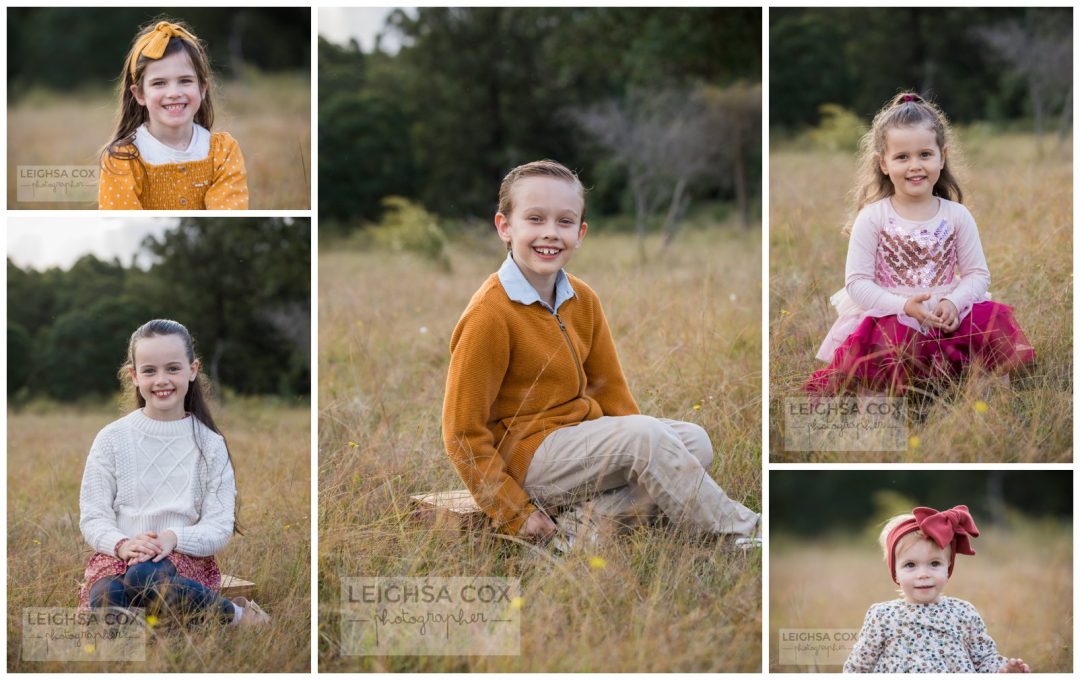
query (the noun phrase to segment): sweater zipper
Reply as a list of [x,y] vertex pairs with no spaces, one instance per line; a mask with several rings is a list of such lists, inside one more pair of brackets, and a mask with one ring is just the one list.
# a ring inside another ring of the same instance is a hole
[[579,388],[578,392],[579,396],[583,394],[584,388],[584,380],[583,369],[580,362],[580,359],[570,339],[565,326],[557,312],[552,312],[569,347],[575,362],[576,367],[578,371],[579,383]]

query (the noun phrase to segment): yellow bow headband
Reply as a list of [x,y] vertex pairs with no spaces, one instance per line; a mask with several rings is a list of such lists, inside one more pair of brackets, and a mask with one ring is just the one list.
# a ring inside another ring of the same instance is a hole
[[181,26],[171,23],[162,21],[155,26],[154,30],[142,36],[136,43],[132,51],[129,68],[132,78],[135,79],[136,67],[138,58],[143,55],[151,59],[160,59],[163,55],[170,39],[174,37],[186,40],[197,44],[197,39]]

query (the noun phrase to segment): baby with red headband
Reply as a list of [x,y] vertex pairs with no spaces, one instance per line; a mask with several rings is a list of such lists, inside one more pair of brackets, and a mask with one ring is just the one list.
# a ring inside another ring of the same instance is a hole
[[1001,657],[976,608],[966,601],[944,596],[942,591],[952,575],[957,554],[974,555],[970,540],[980,534],[966,505],[959,505],[945,512],[918,506],[911,513],[894,517],[887,522],[879,538],[892,579],[900,588],[902,598],[872,605],[853,649],[844,666],[844,672],[1030,672],[1030,668],[1020,659]]

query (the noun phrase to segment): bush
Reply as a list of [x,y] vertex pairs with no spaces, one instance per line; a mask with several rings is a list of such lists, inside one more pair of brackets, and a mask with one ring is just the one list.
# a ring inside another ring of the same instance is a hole
[[451,265],[446,253],[447,239],[436,218],[420,205],[398,196],[391,196],[383,199],[382,204],[386,211],[381,221],[372,228],[372,234],[376,243],[398,252],[411,252],[438,264],[446,271],[450,271]]
[[867,130],[862,120],[854,113],[838,105],[826,103],[819,107],[821,121],[819,125],[808,132],[807,136],[814,147],[824,150],[833,151],[855,151],[858,147],[859,140]]

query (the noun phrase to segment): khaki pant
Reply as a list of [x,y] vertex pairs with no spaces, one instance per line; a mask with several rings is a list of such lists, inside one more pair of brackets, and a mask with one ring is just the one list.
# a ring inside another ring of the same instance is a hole
[[714,456],[707,432],[695,424],[638,415],[601,418],[557,430],[545,438],[536,452],[526,474],[525,491],[539,508],[552,508],[590,501],[591,511],[600,518],[630,527],[661,511],[671,519],[700,533],[749,535],[753,533],[760,519],[758,514],[729,498],[706,471]]

